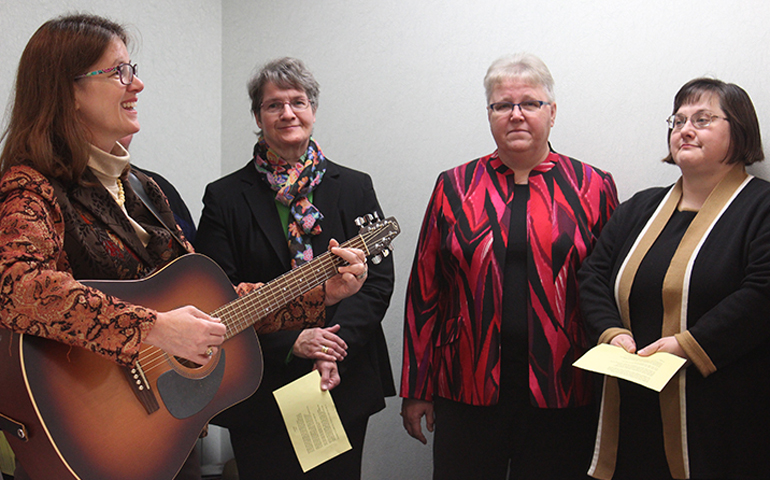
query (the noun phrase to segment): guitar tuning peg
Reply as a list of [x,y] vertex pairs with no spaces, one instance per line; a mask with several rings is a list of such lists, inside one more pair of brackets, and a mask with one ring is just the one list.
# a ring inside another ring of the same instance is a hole
[[373,213],[374,220],[379,222],[381,220],[378,213],[375,210]]
[[371,260],[374,265],[378,265],[380,264],[382,260],[382,256],[378,254],[372,257]]
[[365,223],[365,219],[361,217],[357,217],[354,221],[355,225],[360,228],[361,227],[363,227]]
[[373,221],[374,219],[373,215],[371,214],[366,214],[365,219],[366,217],[366,222],[369,223]]
[[387,257],[390,253],[390,249],[387,248],[382,251],[382,257]]

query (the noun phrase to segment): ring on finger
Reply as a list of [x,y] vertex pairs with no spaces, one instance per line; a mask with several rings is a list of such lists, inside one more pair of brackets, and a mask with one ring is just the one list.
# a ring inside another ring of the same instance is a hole
[[208,347],[208,348],[205,353],[205,354],[207,357],[211,357],[212,356],[214,352],[213,347]]
[[356,275],[356,278],[360,280],[364,278],[365,278],[368,273],[368,268],[365,267],[365,268],[360,274]]
[[329,348],[327,346],[323,345],[322,344],[321,351],[322,353],[326,354],[328,352]]

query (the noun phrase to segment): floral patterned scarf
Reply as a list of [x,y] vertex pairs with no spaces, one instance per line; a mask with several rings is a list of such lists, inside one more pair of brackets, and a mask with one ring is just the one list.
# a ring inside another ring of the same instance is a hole
[[326,171],[326,159],[313,138],[311,136],[306,154],[302,156],[295,165],[291,166],[271,149],[263,138],[254,147],[254,160],[257,169],[276,194],[276,200],[290,208],[290,219],[288,232],[292,269],[312,259],[313,252],[310,240],[311,236],[320,234],[323,215],[308,199],[308,195],[319,185]]

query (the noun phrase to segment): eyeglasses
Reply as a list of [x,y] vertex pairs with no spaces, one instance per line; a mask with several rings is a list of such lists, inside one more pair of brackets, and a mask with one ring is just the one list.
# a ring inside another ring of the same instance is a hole
[[287,104],[295,112],[299,112],[307,110],[311,105],[310,99],[305,98],[296,98],[289,101],[283,101],[277,100],[271,101],[267,104],[263,103],[259,107],[269,114],[278,114],[282,112]]
[[522,113],[534,113],[541,109],[542,106],[552,104],[549,102],[534,100],[528,100],[520,103],[504,102],[496,102],[488,105],[488,109],[494,114],[499,115],[508,115],[512,113],[517,105]]
[[75,80],[100,74],[118,72],[120,83],[127,86],[132,84],[134,77],[138,75],[138,68],[137,64],[122,63],[116,66],[91,72],[76,76]]
[[[692,126],[696,129],[704,129],[710,126],[714,119],[721,118],[728,122],[728,118],[710,113],[711,112],[702,111],[694,114],[690,119]],[[675,114],[667,118],[668,128],[674,131],[679,131],[686,125],[688,118],[687,116],[680,114]]]

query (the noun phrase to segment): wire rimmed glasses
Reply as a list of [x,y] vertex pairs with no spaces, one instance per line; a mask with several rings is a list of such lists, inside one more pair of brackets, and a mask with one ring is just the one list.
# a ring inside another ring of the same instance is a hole
[[514,110],[518,106],[522,113],[534,113],[540,110],[545,105],[549,105],[552,103],[538,100],[528,100],[518,103],[503,101],[489,104],[487,108],[495,115],[510,115]]
[[288,101],[276,100],[272,100],[266,103],[264,101],[259,107],[266,112],[273,115],[281,113],[288,104],[292,111],[297,112],[301,112],[307,110],[312,104],[308,98],[296,98]]
[[[714,119],[723,119],[727,122],[728,118],[723,116],[713,114],[707,111],[700,111],[689,117],[690,122],[695,129],[704,129],[710,126]],[[666,121],[670,130],[675,131],[681,130],[687,124],[688,117],[682,114],[674,114],[667,118]]]

